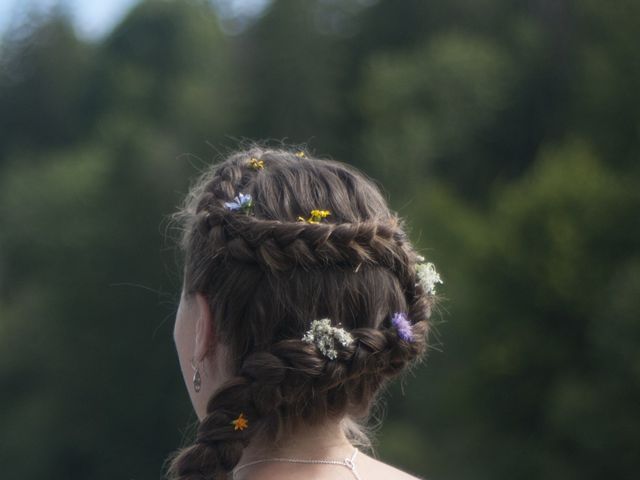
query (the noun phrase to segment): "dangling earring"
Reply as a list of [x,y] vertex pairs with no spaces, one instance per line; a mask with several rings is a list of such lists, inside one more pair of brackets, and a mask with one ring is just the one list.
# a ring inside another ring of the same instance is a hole
[[194,371],[193,382],[194,389],[196,393],[200,392],[201,388],[201,378],[199,370],[195,363],[194,359],[192,357],[191,364],[191,365]]

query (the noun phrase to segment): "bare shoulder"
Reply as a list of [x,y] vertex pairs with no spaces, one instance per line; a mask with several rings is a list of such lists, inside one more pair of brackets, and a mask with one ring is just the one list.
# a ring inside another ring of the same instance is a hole
[[422,479],[400,469],[376,459],[365,454],[361,454],[357,466],[360,476],[365,480],[422,480]]

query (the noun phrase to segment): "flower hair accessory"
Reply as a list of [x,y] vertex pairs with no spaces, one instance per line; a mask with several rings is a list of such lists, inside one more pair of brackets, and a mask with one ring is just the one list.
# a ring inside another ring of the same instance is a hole
[[426,293],[432,295],[436,293],[435,288],[436,284],[444,284],[439,274],[436,270],[434,264],[430,262],[424,263],[424,257],[419,256],[418,259],[421,263],[416,266],[416,271],[419,281]]
[[306,158],[306,155],[304,151],[299,151],[295,153],[295,156],[299,158]]
[[254,157],[250,158],[249,163],[248,162],[249,167],[255,170],[260,170],[264,168],[264,162],[263,160]]
[[224,204],[227,209],[233,211],[242,211],[246,213],[249,213],[253,205],[253,201],[251,195],[247,194],[239,193],[232,202],[225,202]]
[[406,313],[401,312],[397,312],[393,314],[391,321],[395,328],[399,337],[403,340],[409,342],[413,341],[413,333],[411,324],[408,319]]
[[302,341],[309,343],[314,343],[323,355],[332,360],[337,358],[336,341],[343,346],[349,346],[354,340],[351,334],[342,328],[338,327],[333,327],[330,320],[326,318],[319,320],[315,320],[311,322],[311,327],[302,338]]
[[310,211],[310,216],[307,220],[302,217],[298,217],[298,220],[301,221],[312,224],[319,224],[321,220],[331,215],[331,211],[315,209]]
[[234,426],[234,430],[243,430],[247,428],[248,428],[248,420],[244,417],[242,411],[237,418],[230,423]]

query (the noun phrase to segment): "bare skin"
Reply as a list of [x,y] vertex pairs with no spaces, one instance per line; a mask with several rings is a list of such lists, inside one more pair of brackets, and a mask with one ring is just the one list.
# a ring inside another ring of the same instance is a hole
[[[353,457],[354,448],[345,437],[339,423],[327,427],[299,432],[276,449],[265,447],[263,442],[246,448],[238,466],[257,460],[271,458],[287,458],[311,460],[342,460]],[[266,462],[242,468],[235,474],[234,480],[298,480],[302,478],[318,480],[355,480],[355,476],[346,466],[322,464],[305,464],[281,462]],[[418,478],[380,461],[359,451],[354,460],[355,470],[361,480],[419,480]]]

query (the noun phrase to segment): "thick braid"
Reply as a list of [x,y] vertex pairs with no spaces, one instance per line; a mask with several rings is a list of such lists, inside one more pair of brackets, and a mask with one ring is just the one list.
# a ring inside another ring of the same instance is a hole
[[207,406],[207,415],[199,424],[194,444],[179,451],[172,460],[168,473],[171,478],[183,480],[225,480],[229,471],[238,463],[244,448],[249,442],[253,429],[236,430],[232,422],[239,416],[239,408],[246,418],[252,418],[253,412],[249,412],[248,397],[249,391],[247,378],[235,377],[222,386],[210,399]]
[[[278,342],[268,351],[254,353],[245,358],[237,376],[228,381],[212,396],[207,405],[207,415],[199,425],[194,445],[182,450],[173,461],[171,473],[181,480],[224,480],[239,461],[243,449],[258,431],[273,433],[280,431],[283,418],[294,415],[307,419],[317,414],[320,409],[331,415],[346,414],[350,398],[358,404],[361,397],[367,397],[384,381],[398,374],[422,349],[422,343],[401,341],[392,329],[359,328],[351,331],[354,341],[350,346],[338,348],[338,357],[334,360],[328,359],[312,345],[295,338]],[[236,431],[232,422],[241,414],[248,420],[248,428]],[[367,382],[349,382],[349,380],[366,377]]]
[[398,228],[396,220],[392,219],[385,223],[378,221],[369,221],[354,223],[333,223],[311,224],[295,221],[287,222],[260,219],[247,215],[240,215],[218,208],[200,213],[201,233],[208,235],[222,261],[230,259],[245,263],[256,263],[270,270],[285,270],[293,268],[311,268],[321,266],[337,266],[380,265],[394,270],[408,262],[403,245],[405,241],[404,233]]
[[[408,363],[418,358],[424,350],[424,332],[421,323],[414,327],[414,340],[410,342],[400,339],[394,328],[358,328],[350,331],[355,342],[347,346],[338,346],[336,360],[328,359],[313,345],[298,339],[288,339],[277,342],[268,351],[255,353],[246,358],[239,373],[251,380],[251,396],[253,408],[261,415],[267,416],[280,406],[286,407],[290,414],[300,415],[305,418],[318,408],[317,403],[323,401],[323,394],[338,390],[348,393],[349,381],[365,376],[378,379],[375,385],[400,373]],[[329,402],[327,409],[343,413],[344,403],[334,400],[333,405]],[[309,391],[315,398],[309,398]]]
[[[243,450],[257,432],[282,433],[283,418],[294,416],[311,420],[320,410],[329,416],[338,416],[347,413],[362,415],[367,412],[349,410],[350,404],[359,405],[376,391],[382,383],[400,373],[408,363],[419,357],[424,348],[425,335],[422,329],[426,322],[422,321],[413,326],[415,338],[412,342],[401,340],[392,328],[359,328],[351,331],[354,341],[351,345],[339,348],[335,361],[327,358],[312,345],[297,339],[282,340],[273,345],[269,352],[257,352],[248,356],[243,362],[238,375],[225,383],[207,403],[207,415],[199,425],[195,443],[178,453],[171,466],[170,475],[181,480],[225,480],[239,461]],[[232,423],[242,413],[249,423],[245,430],[236,430]],[[354,378],[362,381],[351,382]]]
[[[343,266],[356,268],[361,265],[380,265],[394,270],[408,262],[404,248],[407,238],[397,217],[366,221],[312,224],[296,221],[297,217],[293,215],[289,221],[266,219],[251,215],[241,215],[225,208],[224,203],[232,200],[238,193],[251,191],[259,173],[252,169],[249,162],[250,154],[238,155],[217,170],[205,185],[195,209],[194,233],[204,236],[203,240],[209,243],[216,256],[222,261],[233,260],[245,263],[256,263],[266,269],[275,271],[296,268],[306,269],[325,266]],[[299,211],[300,216],[309,212]]]
[[[280,406],[297,402],[310,380],[322,374],[324,364],[323,359],[309,351],[311,346],[300,341],[293,341],[279,346],[279,352],[285,358],[279,358],[276,354],[268,352],[257,352],[248,356],[243,362],[238,375],[229,380],[212,396],[207,405],[207,415],[199,425],[194,444],[178,452],[172,462],[168,473],[171,478],[183,480],[225,480],[239,461],[244,448],[256,433],[268,431],[277,433],[280,429],[282,416],[279,410]],[[235,429],[233,422],[242,413],[249,423],[245,429]],[[283,390],[283,384],[297,391]]]

